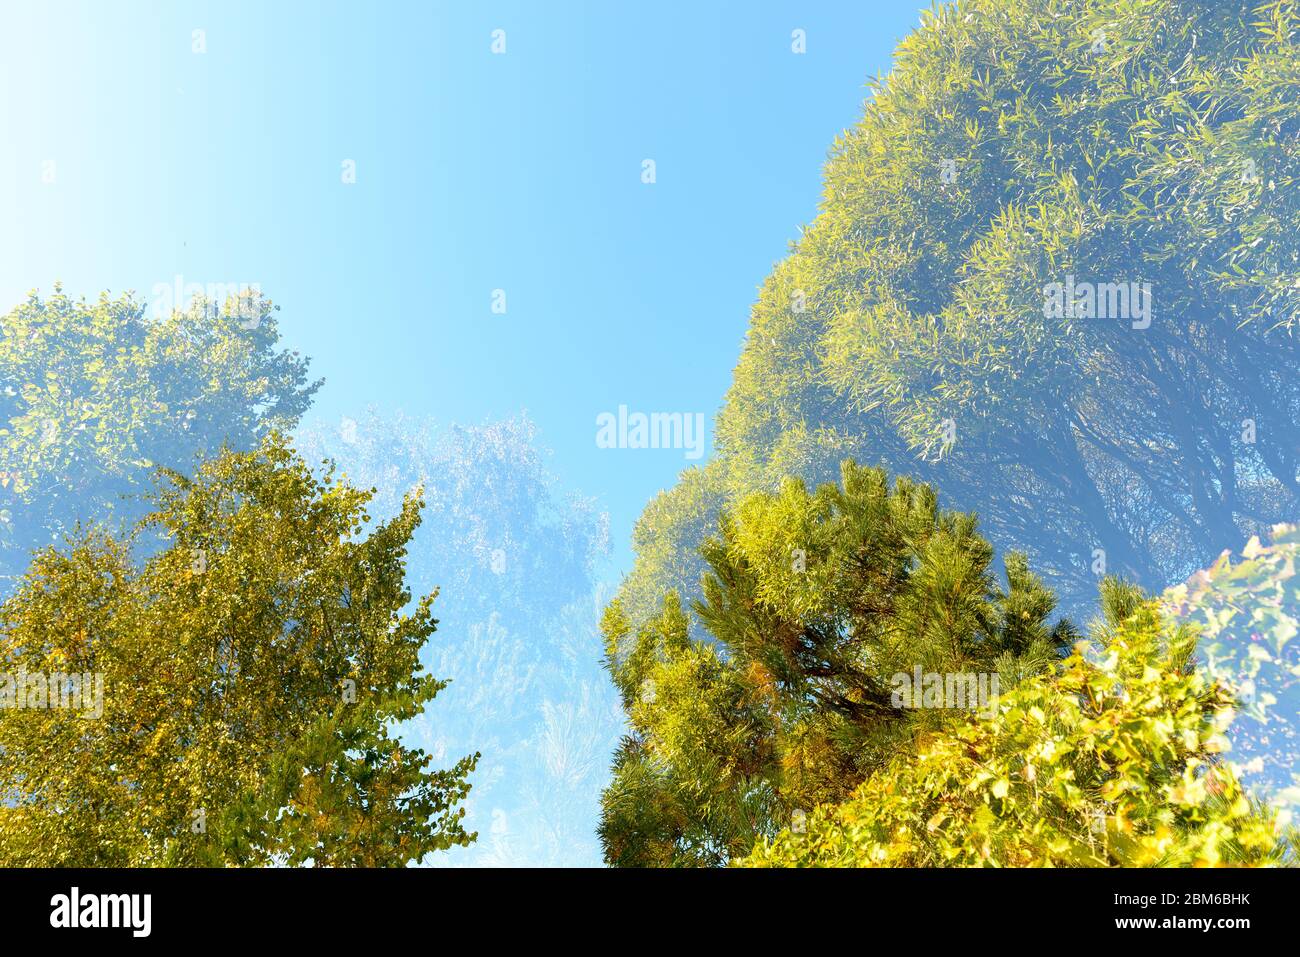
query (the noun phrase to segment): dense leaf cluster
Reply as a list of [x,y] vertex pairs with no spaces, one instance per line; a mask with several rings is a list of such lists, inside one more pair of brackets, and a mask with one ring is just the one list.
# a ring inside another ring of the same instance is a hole
[[311,471],[274,432],[253,453],[226,452],[204,463],[192,478],[173,472],[136,532],[156,531],[168,544],[141,564],[132,560],[131,542],[96,527],[79,532],[64,549],[40,551],[16,593],[0,607],[0,669],[8,675],[90,674],[103,678],[102,714],[61,707],[7,707],[0,711],[0,861],[9,866],[96,866],[320,864],[401,865],[472,838],[459,824],[477,754],[435,771],[430,756],[391,737],[391,724],[414,719],[445,684],[424,674],[418,655],[435,628],[431,593],[412,604],[404,579],[406,547],[419,520],[421,501],[413,494],[394,518],[366,532],[368,494]]
[[787,830],[760,845],[743,863],[754,866],[1189,866],[1297,864],[1296,834],[1270,809],[1252,800],[1223,756],[1233,700],[1224,687],[1192,666],[1193,630],[1163,618],[1154,602],[1144,601],[1134,589],[1109,580],[1102,593],[1106,619],[1094,643],[1080,642],[1059,673],[1028,678],[1002,697],[992,719],[965,723],[918,739],[916,753],[901,755],[841,805],[818,808],[798,831]]
[[795,811],[841,801],[924,728],[951,721],[951,711],[916,708],[896,699],[894,677],[901,673],[996,674],[1008,683],[1049,668],[1074,637],[1069,624],[1049,621],[1055,601],[1018,554],[1007,559],[1005,586],[993,574],[993,548],[977,532],[973,516],[942,511],[931,488],[901,478],[891,485],[882,471],[844,463],[842,485],[826,484],[812,492],[792,479],[776,494],[756,494],[744,502],[703,548],[711,569],[695,612],[712,641],[690,639],[686,614],[672,592],[656,618],[634,630],[616,600],[604,620],[610,668],[633,725],[616,758],[613,781],[605,792],[601,835],[609,862],[625,865],[716,864],[747,853],[757,838],[781,828]]

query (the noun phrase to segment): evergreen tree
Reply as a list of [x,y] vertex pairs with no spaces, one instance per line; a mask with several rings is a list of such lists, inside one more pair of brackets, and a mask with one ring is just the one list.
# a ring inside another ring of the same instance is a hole
[[900,675],[987,675],[988,686],[1008,685],[1049,668],[1074,637],[1068,622],[1050,622],[1055,600],[1018,554],[1007,557],[1005,586],[994,578],[992,546],[978,534],[974,516],[941,510],[930,487],[901,478],[891,486],[883,470],[843,464],[841,486],[826,484],[810,493],[799,480],[788,480],[776,494],[756,493],[723,518],[702,552],[710,568],[694,612],[712,642],[690,639],[686,614],[673,591],[665,596],[658,616],[634,629],[617,600],[608,609],[604,621],[609,667],[633,726],[616,755],[613,781],[604,795],[601,837],[609,863],[619,865],[721,864],[749,852],[755,842],[816,805],[839,802],[926,729],[965,719],[947,698],[937,703],[899,694]]

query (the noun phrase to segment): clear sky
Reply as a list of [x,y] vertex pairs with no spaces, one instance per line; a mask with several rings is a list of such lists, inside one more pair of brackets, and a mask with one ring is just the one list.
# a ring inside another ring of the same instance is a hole
[[[369,406],[475,424],[528,410],[564,484],[596,497],[609,510],[616,563],[627,567],[631,526],[646,501],[689,464],[682,450],[611,450],[596,447],[596,416],[616,410],[715,413],[726,390],[758,285],[816,209],[826,149],[859,116],[869,77],[888,71],[893,46],[920,20],[918,0],[848,2],[462,3],[92,2],[5,3],[0,14],[0,57],[9,79],[0,91],[0,312],[60,279],[75,296],[133,289],[146,299],[159,283],[255,283],[278,304],[284,345],[307,354],[326,383],[308,420],[339,421]],[[494,289],[505,292],[505,314],[492,312]],[[794,30],[806,35],[806,54],[792,52]],[[505,53],[492,52],[494,30],[504,30]],[[655,183],[642,182],[646,159],[654,160]],[[355,162],[355,184],[342,181],[347,160]]]

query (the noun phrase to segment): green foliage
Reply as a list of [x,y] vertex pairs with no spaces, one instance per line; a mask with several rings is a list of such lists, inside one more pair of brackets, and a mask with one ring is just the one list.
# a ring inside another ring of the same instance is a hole
[[1295,834],[1282,829],[1274,813],[1249,799],[1231,768],[1222,760],[1233,699],[1226,689],[1192,666],[1193,630],[1162,617],[1154,603],[1112,580],[1102,589],[1106,618],[1093,643],[1080,642],[1059,672],[1029,678],[1001,697],[994,716],[948,727],[924,736],[915,753],[902,753],[840,805],[826,805],[813,812],[798,833],[788,830],[761,844],[744,863],[755,866],[1187,866],[1295,864]]
[[0,574],[14,580],[27,566],[31,551],[54,543],[80,519],[127,526],[144,512],[149,470],[157,464],[189,473],[200,456],[215,454],[223,445],[242,450],[253,448],[271,428],[292,429],[320,384],[308,382],[306,359],[276,350],[277,325],[272,304],[252,295],[221,304],[199,301],[160,320],[145,316],[145,307],[128,296],[111,299],[104,293],[94,304],[70,299],[56,287],[54,295],[44,300],[34,294],[0,319]]
[[1068,623],[1048,624],[1055,601],[1017,554],[1007,558],[1007,587],[999,587],[992,572],[993,549],[977,532],[973,516],[941,511],[930,488],[901,478],[891,487],[882,471],[845,462],[840,486],[826,484],[811,493],[795,479],[773,494],[754,494],[720,522],[719,535],[702,548],[711,570],[694,612],[716,644],[693,640],[675,592],[668,592],[656,617],[633,629],[620,602],[611,603],[603,622],[611,672],[632,723],[604,797],[601,835],[608,862],[621,865],[719,864],[749,852],[758,838],[775,832],[798,809],[841,801],[924,728],[945,726],[953,711],[906,708],[895,699],[894,676],[915,671],[946,673],[997,672],[1009,683],[1047,668],[1074,637]]
[[[1107,570],[1154,590],[1178,581],[1251,531],[1300,515],[1296,450],[1300,448],[1300,354],[1293,323],[1300,310],[1297,174],[1300,170],[1300,13],[1295,3],[1252,0],[963,0],[932,10],[898,48],[893,72],[873,84],[861,121],[832,145],[819,213],[762,287],[714,439],[721,458],[690,474],[646,511],[637,533],[637,563],[621,596],[633,623],[644,621],[666,586],[695,598],[697,530],[752,491],[772,489],[785,474],[824,482],[847,455],[929,482],[957,508],[975,512],[996,547],[1023,550],[1072,614],[1095,600],[1094,548],[1104,550]],[[1150,327],[1136,330],[1128,321],[1044,316],[1045,288],[1072,275],[1080,282],[1150,282],[1154,304]]]
[[444,684],[424,674],[418,654],[435,627],[430,593],[413,604],[404,580],[406,547],[420,519],[421,499],[411,494],[393,519],[366,532],[368,494],[310,471],[276,432],[256,452],[226,452],[202,465],[193,479],[172,472],[135,534],[157,533],[167,544],[141,564],[131,561],[132,542],[98,528],[76,532],[65,548],[41,550],[17,592],[0,607],[0,673],[91,673],[103,678],[102,715],[61,708],[0,708],[0,861],[9,866],[262,865],[269,863],[382,866],[415,862],[431,851],[473,840],[459,825],[476,754],[443,771],[431,771],[429,756],[390,737],[389,726],[418,717]]
[[1227,551],[1212,566],[1164,593],[1169,612],[1197,628],[1207,671],[1235,694],[1240,711],[1230,733],[1234,770],[1270,800],[1293,807],[1300,802],[1300,779],[1295,770],[1300,763],[1300,641],[1300,580],[1295,573],[1300,554],[1300,527],[1281,525],[1274,527],[1267,545],[1252,537],[1235,564]]
[[423,660],[433,674],[454,676],[436,715],[426,715],[400,727],[401,737],[437,754],[482,750],[463,825],[481,834],[473,844],[437,856],[442,866],[594,866],[601,860],[594,827],[599,793],[623,725],[613,690],[599,666],[597,624],[600,604],[594,567],[607,547],[606,519],[589,500],[567,493],[548,473],[536,426],[524,415],[474,427],[437,426],[427,419],[369,413],[335,427],[316,427],[299,434],[298,449],[312,459],[328,457],[352,483],[378,487],[369,509],[374,516],[394,515],[402,506],[402,490],[419,485],[427,503],[408,549],[406,580],[416,593],[441,585],[439,641],[427,645]]

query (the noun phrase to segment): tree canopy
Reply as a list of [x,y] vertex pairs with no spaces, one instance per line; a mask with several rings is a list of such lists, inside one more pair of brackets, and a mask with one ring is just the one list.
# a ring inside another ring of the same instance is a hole
[[[1159,600],[1111,576],[1100,587],[1101,611],[1084,638],[1066,621],[1050,621],[1055,599],[1017,553],[1007,557],[1005,587],[991,575],[992,547],[978,535],[972,515],[940,511],[929,487],[849,462],[840,486],[824,485],[812,493],[792,478],[776,493],[755,493],[726,513],[702,550],[710,569],[693,610],[707,638],[693,640],[677,593],[667,592],[659,616],[635,629],[615,599],[604,616],[610,670],[631,720],[604,797],[601,833],[608,863],[619,866],[1187,866],[1299,864],[1294,821],[1294,527],[1279,527],[1270,546],[1253,541],[1238,565],[1225,558]],[[972,672],[988,675],[991,694],[970,698]]]
[[55,542],[79,520],[108,522],[123,530],[143,513],[151,468],[156,465],[187,472],[223,447],[250,450],[273,428],[291,429],[307,407],[320,383],[307,380],[307,359],[278,349],[277,307],[255,293],[214,304],[201,299],[158,319],[148,314],[145,305],[128,295],[112,298],[105,292],[93,303],[67,297],[58,286],[48,299],[34,293],[0,319],[0,573],[11,582],[26,569],[31,552]]
[[621,865],[720,864],[748,853],[755,842],[816,805],[839,803],[924,728],[951,720],[952,712],[897,697],[897,675],[969,674],[1011,683],[1050,668],[1074,637],[1069,623],[1050,620],[1055,600],[1019,555],[1008,556],[1005,586],[993,574],[993,548],[978,534],[973,516],[941,510],[931,488],[901,478],[891,485],[882,471],[845,462],[841,485],[826,484],[812,492],[792,478],[775,494],[755,493],[724,519],[702,549],[711,570],[694,610],[710,640],[692,640],[676,592],[667,592],[659,616],[634,629],[616,600],[604,619],[609,667],[633,726],[615,758],[614,779],[605,792],[601,834],[608,862]]
[[[432,592],[412,602],[404,577],[407,544],[420,519],[421,499],[413,492],[395,517],[367,531],[369,494],[307,468],[277,432],[251,452],[227,451],[204,463],[191,478],[170,471],[133,534],[157,533],[167,544],[140,564],[132,558],[132,540],[98,526],[75,530],[64,547],[39,551],[16,593],[0,607],[0,662],[10,693],[28,694],[27,703],[9,701],[0,711],[0,859],[6,866],[293,865],[402,865],[473,838],[460,825],[475,754],[444,770],[431,770],[432,757],[393,738],[389,726],[415,718],[446,684],[425,674],[418,655],[435,628]],[[53,696],[69,676],[92,676],[99,689],[94,702],[72,697],[81,707],[54,707]],[[30,697],[30,683],[49,683],[39,701]]]
[[[1296,175],[1300,168],[1300,13],[1292,3],[1249,0],[963,0],[931,10],[898,48],[893,71],[873,83],[861,120],[834,142],[825,168],[823,197],[816,216],[762,286],[716,432],[717,459],[695,470],[646,509],[636,533],[637,564],[623,586],[624,608],[638,622],[652,616],[665,586],[695,598],[702,566],[694,551],[721,508],[790,475],[825,482],[846,455],[931,483],[957,508],[975,512],[994,546],[1024,551],[1073,616],[1093,606],[1098,579],[1111,572],[1153,590],[1173,584],[1269,523],[1300,518],[1300,355],[1295,334],[1300,294]],[[1054,290],[1088,284],[1115,300],[1149,284],[1146,317],[1106,315],[1106,309],[1051,308]]]

